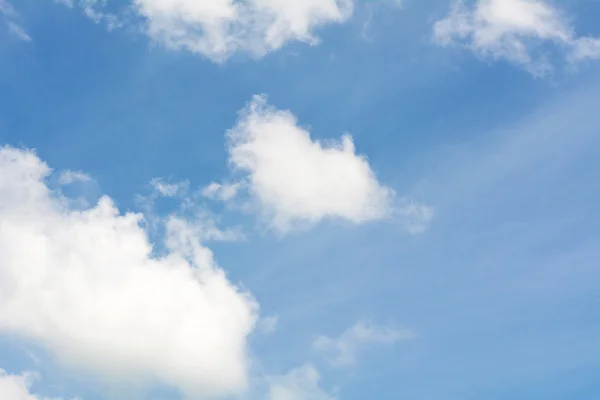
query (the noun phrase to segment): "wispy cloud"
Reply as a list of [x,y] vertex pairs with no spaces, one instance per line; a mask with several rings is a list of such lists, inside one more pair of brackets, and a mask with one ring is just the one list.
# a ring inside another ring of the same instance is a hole
[[32,39],[26,31],[25,31],[23,27],[13,21],[7,21],[9,32],[18,38],[24,41],[28,42],[32,41]]
[[227,202],[233,199],[244,185],[242,182],[230,183],[219,183],[213,182],[201,189],[201,193],[204,197],[208,198]]
[[[124,23],[120,17],[113,13],[103,11],[107,4],[107,0],[79,0],[78,4],[81,8],[84,15],[97,24],[103,22],[105,23],[109,31],[121,27]],[[73,2],[69,2],[68,6],[73,8]]]
[[189,187],[189,182],[185,181],[175,182],[168,182],[161,178],[153,178],[150,183],[151,186],[159,196],[172,197],[183,195],[188,191]]
[[315,348],[323,352],[328,361],[335,366],[342,367],[352,365],[356,363],[358,354],[366,347],[371,344],[377,344],[390,345],[402,340],[408,340],[416,337],[415,333],[407,329],[400,330],[364,323],[366,322],[359,322],[350,328],[337,337],[332,338],[322,335],[316,338],[313,344]]
[[10,33],[14,36],[23,41],[30,42],[33,40],[23,27],[17,22],[19,18],[19,14],[10,3],[6,0],[0,0],[0,12],[5,22]]
[[[177,227],[177,231],[182,232],[194,237],[201,241],[241,241],[247,239],[242,227],[237,226],[224,228],[220,228],[220,216],[211,212],[204,204],[201,191],[197,193],[190,189],[190,184],[188,180],[172,181],[161,178],[153,178],[149,184],[151,191],[149,195],[138,195],[136,199],[144,214],[144,221],[151,233],[158,233],[164,231],[165,226]],[[158,211],[155,203],[161,198],[171,198],[175,203],[172,207]]]
[[543,76],[552,71],[553,65],[544,45],[552,43],[569,63],[575,63],[588,59],[600,58],[600,38],[578,36],[561,11],[545,0],[477,0],[473,6],[466,6],[463,0],[455,0],[447,17],[435,23],[434,28],[435,39],[438,44],[444,46],[455,44],[463,44],[477,54],[494,59],[502,59],[520,65],[534,75]]
[[61,172],[58,178],[58,183],[62,185],[66,185],[71,184],[77,182],[88,182],[92,180],[90,176],[83,172],[79,171],[66,170]]

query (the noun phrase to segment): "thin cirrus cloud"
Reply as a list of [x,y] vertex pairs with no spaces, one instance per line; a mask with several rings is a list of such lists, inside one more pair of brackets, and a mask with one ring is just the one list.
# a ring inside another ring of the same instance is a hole
[[[170,49],[185,50],[202,55],[216,62],[223,62],[236,53],[245,53],[257,57],[261,57],[272,51],[279,49],[289,42],[301,42],[314,45],[320,42],[315,31],[320,27],[328,24],[343,23],[353,14],[354,0],[305,0],[301,1],[273,0],[130,0],[128,9],[138,18],[124,17],[103,11],[107,1],[95,0],[81,0],[79,4],[86,15],[96,22],[106,21],[113,28],[141,19],[144,31],[152,40]],[[62,0],[61,3],[73,6],[75,2],[66,2]]]
[[333,338],[323,335],[317,337],[313,344],[314,348],[322,352],[325,357],[333,366],[340,367],[345,367],[354,365],[360,352],[366,347],[373,344],[388,345],[392,345],[400,341],[414,339],[416,336],[414,332],[406,329],[398,330],[387,327],[380,326],[363,322],[359,322],[345,331],[337,337]]
[[42,346],[63,365],[84,370],[113,381],[156,380],[195,396],[229,395],[243,391],[247,383],[248,356],[246,342],[258,318],[258,305],[251,296],[229,282],[223,270],[216,265],[210,250],[199,243],[196,232],[183,221],[172,218],[166,221],[165,256],[152,257],[152,246],[137,214],[120,214],[109,197],[103,196],[95,206],[84,210],[72,210],[61,196],[47,187],[45,181],[51,171],[33,152],[4,146],[0,151],[0,281],[0,333],[28,340]]
[[18,23],[19,14],[14,8],[11,3],[6,0],[0,0],[0,15],[4,21],[10,34],[23,41],[31,43],[32,39],[25,29]]
[[[422,231],[434,213],[428,206],[397,200],[394,190],[380,183],[365,156],[356,154],[352,138],[347,134],[339,140],[332,140],[326,143],[311,138],[310,133],[299,125],[294,115],[290,112],[270,106],[265,96],[255,96],[241,112],[236,125],[227,133],[229,162],[234,174],[242,174],[241,183],[236,189],[243,187],[248,191],[260,214],[272,229],[284,233],[301,226],[311,225],[327,218],[338,218],[358,224],[376,220],[398,217],[410,222],[410,231],[416,233]],[[210,193],[221,193],[224,187],[213,184],[203,190]]]
[[448,16],[434,24],[434,35],[436,43],[443,46],[459,44],[464,45],[479,55],[495,59],[502,59],[521,66],[534,75],[542,77],[553,70],[553,64],[548,55],[550,52],[549,45],[554,47],[552,51],[558,51],[568,63],[575,64],[587,59],[600,58],[600,38],[589,36],[578,36],[564,14],[550,2],[546,0],[478,0],[468,7],[463,0],[455,0]]

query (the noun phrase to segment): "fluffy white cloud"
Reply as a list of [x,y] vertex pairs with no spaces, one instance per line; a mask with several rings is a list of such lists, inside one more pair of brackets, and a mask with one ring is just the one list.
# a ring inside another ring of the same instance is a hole
[[19,16],[13,6],[6,0],[0,0],[0,14],[4,19],[10,33],[21,40],[29,42],[33,40],[21,25],[16,22]]
[[[280,48],[288,42],[297,41],[313,45],[320,42],[314,31],[321,26],[334,23],[342,23],[350,17],[353,11],[353,0],[304,0],[300,1],[278,0],[130,0],[128,10],[132,10],[143,19],[147,35],[158,43],[172,49],[183,49],[206,56],[214,61],[222,62],[238,51],[258,57]],[[113,28],[125,23],[123,19],[114,14],[102,12],[107,0],[78,0],[86,15],[96,22],[104,20]],[[73,5],[73,1],[61,0],[62,4]],[[131,18],[124,18],[132,22]]]
[[244,174],[251,193],[274,228],[285,232],[299,223],[315,223],[327,217],[338,217],[357,223],[385,218],[393,213],[394,191],[380,184],[365,157],[356,154],[351,136],[344,136],[341,140],[324,143],[311,139],[309,132],[299,126],[294,116],[288,111],[281,111],[267,105],[265,97],[256,96],[242,112],[236,126],[228,132],[230,163],[235,170]]
[[15,335],[43,346],[61,362],[114,380],[155,379],[195,395],[223,395],[243,390],[247,381],[247,337],[257,321],[257,304],[251,297],[229,282],[224,272],[215,264],[211,251],[199,243],[194,230],[180,220],[172,219],[167,223],[166,256],[152,257],[153,248],[140,224],[141,216],[136,214],[120,214],[109,197],[102,197],[95,207],[81,211],[70,209],[59,193],[52,192],[45,183],[50,169],[32,152],[5,147],[0,150],[0,297],[0,333]]
[[59,399],[52,399],[35,395],[31,393],[30,388],[32,383],[36,376],[32,374],[11,375],[0,369],[0,395],[2,400],[61,400]]
[[216,61],[222,61],[238,50],[249,52],[257,56],[261,56],[284,45],[288,41],[300,41],[312,44],[318,43],[313,31],[316,27],[323,24],[344,21],[352,12],[352,0],[306,0],[300,1],[278,0],[134,0],[137,11],[147,19],[148,33],[155,40],[169,47],[177,49],[181,48],[202,54]]
[[578,37],[560,10],[545,0],[478,0],[471,6],[466,6],[463,0],[455,0],[449,15],[445,19],[435,22],[434,32],[437,43],[441,45],[448,45],[456,43],[464,43],[476,53],[496,59],[504,59],[523,66],[533,74],[541,76],[553,68],[545,55],[542,45],[546,43],[552,43],[561,47],[562,51],[566,51],[566,56],[571,62],[600,57],[600,39],[591,37]]
[[318,372],[312,365],[307,365],[293,370],[284,375],[271,380],[268,396],[268,400],[336,400],[338,397],[322,389],[319,385],[320,377]]
[[366,345],[373,344],[393,344],[401,340],[407,340],[412,339],[416,336],[411,330],[398,330],[359,322],[336,338],[332,338],[325,336],[321,336],[317,337],[313,344],[315,348],[323,352],[331,364],[337,366],[347,366],[355,363],[358,354]]

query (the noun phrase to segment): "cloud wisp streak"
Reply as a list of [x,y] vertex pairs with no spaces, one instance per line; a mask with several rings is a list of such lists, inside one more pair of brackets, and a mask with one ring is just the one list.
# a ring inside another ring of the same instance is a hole
[[32,40],[31,36],[27,32],[18,22],[19,14],[8,0],[0,0],[0,14],[4,20],[7,26],[9,33],[21,40],[25,42],[31,42]]
[[317,337],[313,344],[315,348],[323,353],[326,358],[333,366],[340,367],[348,367],[356,364],[359,353],[363,351],[365,347],[376,344],[383,345],[392,345],[403,340],[408,340],[416,338],[415,333],[407,329],[399,330],[367,323],[363,322],[359,322],[335,338],[331,338],[327,336],[323,335]]

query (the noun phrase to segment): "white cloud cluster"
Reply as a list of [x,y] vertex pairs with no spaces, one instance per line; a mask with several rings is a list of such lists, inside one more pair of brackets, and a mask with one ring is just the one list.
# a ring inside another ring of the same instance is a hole
[[4,370],[0,369],[0,398],[3,400],[61,400],[59,399],[52,399],[35,395],[30,392],[31,385],[36,376],[28,373],[17,375],[12,375],[5,372]]
[[347,366],[355,364],[357,356],[364,346],[371,344],[393,344],[401,340],[407,340],[412,339],[416,336],[412,331],[406,330],[397,330],[366,323],[359,322],[353,326],[336,338],[332,338],[322,335],[316,338],[313,344],[315,348],[323,352],[331,364],[338,367]]
[[322,389],[319,384],[320,376],[317,370],[312,365],[306,365],[291,371],[286,374],[271,380],[268,396],[268,400],[336,400],[338,397]]
[[354,0],[304,0],[300,1],[274,0],[134,0],[134,5],[140,14],[147,19],[147,33],[155,40],[169,47],[177,49],[185,49],[202,54],[216,61],[222,61],[238,50],[245,51],[257,56],[261,56],[284,45],[287,41],[300,41],[315,45],[318,40],[313,31],[317,26],[329,23],[342,22],[351,15]]
[[288,111],[278,110],[268,105],[264,97],[256,96],[242,112],[236,126],[228,132],[230,163],[235,171],[243,173],[251,194],[257,201],[272,227],[283,232],[301,223],[315,223],[327,217],[335,217],[358,223],[385,218],[393,213],[394,190],[380,184],[365,157],[356,154],[352,138],[346,135],[339,141],[324,143],[311,139],[309,132],[298,125],[294,116]]
[[23,27],[17,22],[19,15],[11,4],[6,0],[0,0],[0,14],[3,18],[7,26],[10,33],[19,39],[28,42],[32,41],[32,39]]
[[462,43],[478,54],[495,59],[503,59],[522,66],[536,76],[542,76],[552,70],[552,64],[544,52],[544,44],[550,43],[560,47],[559,51],[566,52],[567,61],[574,63],[585,59],[600,58],[600,39],[593,37],[578,37],[561,11],[546,0],[476,0],[472,6],[466,6],[463,0],[455,0],[449,15],[445,19],[435,22],[434,33],[437,44],[444,45]]
[[[182,49],[203,55],[216,62],[223,62],[237,52],[246,53],[256,57],[260,57],[283,46],[288,42],[297,41],[313,45],[320,42],[314,30],[324,25],[343,22],[351,16],[354,8],[353,0],[304,0],[300,1],[278,0],[131,0],[128,9],[144,19],[145,31],[149,37],[158,43],[172,49]],[[114,14],[102,12],[107,0],[78,0],[79,4],[87,16],[96,22],[105,20],[111,28],[117,27],[126,22]],[[68,0],[60,0],[60,2],[72,7],[75,2]]]
[[0,288],[0,332],[32,341],[44,347],[63,364],[84,369],[109,379],[128,381],[132,379],[152,379],[177,387],[186,393],[203,396],[232,394],[243,390],[247,382],[247,339],[257,320],[257,304],[251,297],[230,283],[224,273],[214,262],[211,251],[200,244],[194,230],[181,221],[173,218],[167,225],[166,256],[152,257],[153,250],[146,233],[140,226],[141,215],[120,214],[109,197],[102,197],[95,207],[80,211],[70,209],[59,193],[52,192],[45,183],[49,169],[33,152],[6,147],[0,150]]

